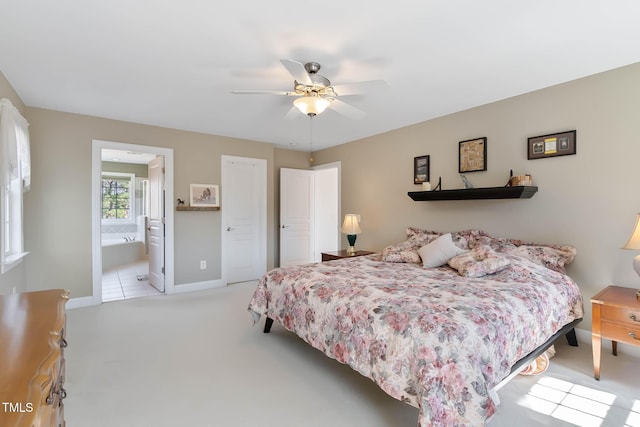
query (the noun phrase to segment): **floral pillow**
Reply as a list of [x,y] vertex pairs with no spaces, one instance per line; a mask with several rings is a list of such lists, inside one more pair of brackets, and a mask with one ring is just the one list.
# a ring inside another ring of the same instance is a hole
[[477,245],[470,251],[454,257],[447,262],[449,266],[457,270],[461,276],[475,278],[498,272],[509,266],[511,262],[508,257],[504,256],[493,251],[489,245]]
[[414,227],[407,227],[406,232],[407,240],[412,243],[413,246],[416,250],[425,245],[435,240],[439,237],[445,233],[429,230],[421,229]]
[[406,231],[407,240],[402,242],[385,247],[382,252],[381,261],[403,263],[421,263],[421,259],[417,251],[418,249],[436,239],[442,234],[434,231],[424,230],[410,226]]
[[523,244],[508,252],[512,255],[520,256],[545,267],[564,274],[566,265],[573,261],[577,252],[575,247],[563,245],[549,245]]
[[483,245],[489,246],[494,252],[516,256],[527,259],[533,262],[558,272],[565,274],[565,266],[574,260],[576,253],[576,249],[571,246],[564,245],[542,244],[526,242],[516,239],[502,238],[492,236],[485,232],[480,230],[471,230],[455,233],[468,240],[469,248],[472,248]]

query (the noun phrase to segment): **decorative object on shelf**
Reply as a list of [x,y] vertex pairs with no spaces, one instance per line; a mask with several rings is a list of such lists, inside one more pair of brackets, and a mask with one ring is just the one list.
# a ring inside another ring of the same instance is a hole
[[430,155],[423,155],[425,156],[414,157],[414,184],[421,184],[430,181]]
[[533,186],[513,186],[507,187],[503,186],[501,187],[475,188],[471,189],[460,189],[433,191],[428,192],[424,191],[412,192],[408,192],[408,196],[415,201],[440,201],[463,200],[494,199],[520,199],[531,198],[537,191],[539,187]]
[[208,184],[190,184],[190,206],[195,207],[220,207],[219,194],[219,189],[218,185]]
[[442,189],[442,181],[440,176],[438,179],[438,183],[434,189],[432,190],[435,191],[441,191]]
[[[626,249],[636,250],[640,250],[640,213],[637,214],[636,223],[629,239],[623,248]],[[640,277],[640,254],[634,257],[633,264],[633,268]]]
[[513,174],[513,170],[510,170],[510,176],[508,181],[506,185],[505,184],[506,187],[515,186],[532,186],[533,184],[531,175],[530,174],[514,176]]
[[513,176],[510,181],[510,186],[531,186],[532,184],[532,179],[531,175],[525,174],[527,175],[521,175]]
[[474,188],[473,184],[469,181],[467,177],[461,174],[459,175],[463,183],[463,188],[466,189],[470,189]]
[[568,155],[576,154],[576,142],[577,144],[576,130],[528,138],[527,149],[527,156],[528,160]]
[[341,233],[346,234],[350,246],[347,251],[348,255],[352,256],[356,254],[355,242],[358,234],[362,232],[359,224],[360,220],[360,214],[346,214],[344,218],[343,224],[341,228]]
[[423,182],[421,187],[422,191],[431,191],[431,183],[427,181],[428,182]]
[[185,205],[185,201],[179,198],[177,200],[177,205],[179,206],[183,206]]
[[459,173],[482,171],[487,171],[487,138],[485,137],[468,140],[459,142]]

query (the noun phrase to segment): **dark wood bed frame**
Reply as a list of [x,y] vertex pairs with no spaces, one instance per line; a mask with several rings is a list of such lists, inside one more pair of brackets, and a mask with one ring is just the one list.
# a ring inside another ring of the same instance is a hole
[[[578,343],[574,327],[583,320],[581,318],[573,321],[567,324],[552,336],[540,346],[518,361],[512,366],[510,374],[499,383],[495,388],[496,390],[500,388],[521,371],[526,366],[547,350],[552,345],[563,335],[565,335],[570,346],[578,347]],[[263,333],[269,333],[273,324],[273,319],[266,317]]]

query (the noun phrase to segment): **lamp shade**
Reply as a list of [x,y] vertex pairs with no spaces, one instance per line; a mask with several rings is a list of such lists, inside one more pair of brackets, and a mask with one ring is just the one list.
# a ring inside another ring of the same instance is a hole
[[349,235],[356,235],[361,233],[362,231],[359,224],[360,214],[345,214],[344,221],[341,228],[341,233]]
[[327,99],[316,96],[305,96],[298,98],[293,102],[294,106],[304,114],[309,115],[316,115],[321,113],[328,107],[330,103]]
[[637,214],[636,224],[629,239],[623,248],[626,249],[634,249],[636,250],[640,249],[640,214]]

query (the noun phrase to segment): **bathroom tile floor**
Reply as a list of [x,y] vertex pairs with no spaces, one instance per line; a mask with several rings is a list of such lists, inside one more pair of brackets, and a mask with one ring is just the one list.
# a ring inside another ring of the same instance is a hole
[[[144,296],[157,295],[161,293],[150,285],[148,279],[148,261],[139,261],[134,263],[121,266],[103,272],[102,279],[102,298],[103,302],[114,301]],[[144,280],[138,280],[138,276],[144,276]]]

